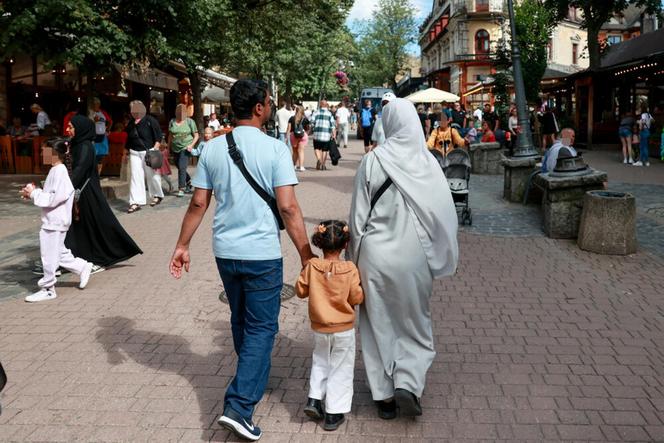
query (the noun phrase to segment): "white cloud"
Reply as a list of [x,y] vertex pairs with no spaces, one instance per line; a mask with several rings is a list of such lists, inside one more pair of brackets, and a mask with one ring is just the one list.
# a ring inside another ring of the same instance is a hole
[[[354,4],[349,14],[347,21],[349,25],[356,20],[363,20],[370,19],[372,16],[374,11],[378,4],[378,0],[355,0]],[[432,0],[403,0],[404,2],[409,1],[415,11],[415,15],[418,21],[426,17],[432,9]]]
[[355,0],[355,1],[347,19],[347,23],[351,23],[356,20],[365,20],[371,18],[374,10],[378,4],[378,0]]

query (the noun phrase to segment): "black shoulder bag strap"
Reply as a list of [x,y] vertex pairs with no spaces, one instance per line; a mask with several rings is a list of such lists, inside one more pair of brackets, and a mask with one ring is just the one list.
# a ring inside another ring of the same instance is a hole
[[230,156],[239,169],[246,180],[255,192],[268,204],[276,219],[280,230],[284,230],[285,226],[282,218],[279,212],[276,199],[273,197],[260,186],[251,175],[244,164],[241,152],[237,148],[232,132],[226,133],[226,138],[228,145],[228,151]]
[[368,225],[374,208],[376,204],[381,197],[393,183],[392,179],[388,177],[386,180],[379,188],[373,196],[370,203],[370,210],[368,214],[366,223],[365,224],[365,230]]

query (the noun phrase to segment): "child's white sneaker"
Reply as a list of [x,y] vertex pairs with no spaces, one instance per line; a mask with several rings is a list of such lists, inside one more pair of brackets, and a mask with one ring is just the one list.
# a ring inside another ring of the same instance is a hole
[[37,292],[32,294],[25,297],[25,301],[30,303],[43,301],[55,299],[57,295],[54,288],[43,288]]
[[79,287],[80,289],[84,289],[87,285],[93,268],[93,263],[89,262],[88,261],[81,272],[80,277]]

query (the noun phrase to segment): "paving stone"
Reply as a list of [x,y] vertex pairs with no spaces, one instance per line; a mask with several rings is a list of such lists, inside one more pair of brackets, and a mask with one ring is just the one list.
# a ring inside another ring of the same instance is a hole
[[[663,321],[664,252],[658,252],[662,221],[659,210],[664,178],[651,187],[617,168],[609,172],[610,188],[628,190],[637,196],[638,221],[649,241],[634,255],[617,258],[581,252],[573,242],[547,239],[541,232],[538,207],[506,204],[501,200],[502,176],[472,176],[471,184],[475,223],[460,230],[460,266],[455,276],[435,282],[431,305],[436,352],[422,401],[425,413],[416,420],[399,418],[389,423],[378,419],[367,385],[360,351],[357,356],[353,407],[345,426],[331,434],[303,415],[313,343],[305,302],[295,299],[283,301],[271,375],[264,400],[256,407],[255,420],[263,428],[265,441],[359,442],[524,441],[656,441],[664,439],[664,334]],[[71,276],[63,278],[57,301],[31,305],[20,300],[36,283],[27,260],[37,258],[36,226],[32,210],[0,196],[1,217],[7,228],[0,235],[0,311],[0,352],[11,381],[1,398],[4,413],[0,416],[0,441],[235,441],[215,421],[223,410],[223,397],[236,365],[226,305],[219,302],[220,283],[210,246],[211,213],[207,215],[192,243],[193,267],[181,282],[169,278],[166,267],[188,199],[167,198],[162,205],[130,215],[120,213],[126,203],[114,202],[119,219],[146,253],[94,276],[85,291],[75,290]],[[324,174],[312,170],[301,174],[297,194],[305,214],[308,232],[323,218],[347,218],[354,172],[362,147],[355,141],[340,165]],[[289,240],[284,240],[285,282],[294,282],[300,265]],[[145,269],[154,270],[156,278],[145,281]]]

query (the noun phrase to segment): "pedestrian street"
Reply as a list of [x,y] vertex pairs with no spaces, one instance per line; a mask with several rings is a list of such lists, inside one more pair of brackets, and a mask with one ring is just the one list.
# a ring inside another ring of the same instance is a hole
[[[664,437],[664,303],[662,297],[664,257],[644,248],[623,258],[581,252],[573,241],[548,239],[535,229],[537,207],[508,220],[514,231],[491,232],[485,215],[489,208],[507,219],[513,208],[500,206],[486,182],[497,176],[471,178],[479,186],[471,204],[476,212],[474,223],[459,230],[460,258],[457,275],[435,282],[431,308],[437,354],[428,376],[420,418],[378,419],[366,382],[359,344],[356,362],[352,412],[337,431],[329,432],[303,414],[313,345],[306,302],[295,297],[283,300],[268,389],[253,418],[264,432],[262,441],[363,441],[658,441]],[[3,223],[13,228],[2,235],[0,325],[0,354],[10,382],[0,396],[0,441],[237,441],[215,421],[223,410],[223,393],[236,368],[227,305],[218,299],[222,288],[210,248],[211,210],[191,245],[191,271],[178,282],[168,274],[167,266],[188,200],[168,196],[163,205],[131,215],[119,214],[119,220],[145,253],[92,277],[86,290],[77,290],[74,277],[62,276],[57,300],[29,305],[22,300],[38,278],[28,272],[38,255],[37,217],[3,195]],[[309,233],[323,218],[347,219],[355,171],[362,154],[361,142],[353,139],[338,167],[300,173],[296,190]],[[299,272],[299,260],[289,240],[282,235],[286,283],[293,284]],[[305,162],[310,168],[313,156],[309,150]]]

